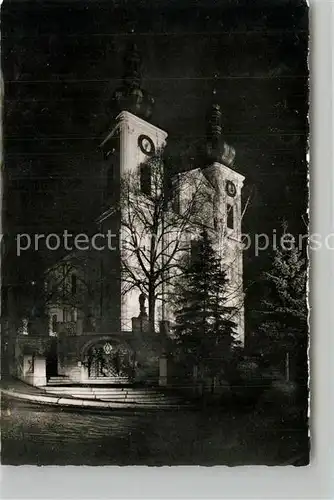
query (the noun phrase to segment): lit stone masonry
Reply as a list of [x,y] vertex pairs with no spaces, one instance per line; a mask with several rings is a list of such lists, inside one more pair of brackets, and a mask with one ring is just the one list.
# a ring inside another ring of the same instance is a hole
[[[118,138],[119,150],[116,155],[119,159],[118,173],[120,180],[124,180],[126,184],[133,183],[137,180],[139,190],[140,180],[140,167],[152,156],[157,152],[164,149],[167,137],[167,133],[159,128],[151,124],[127,111],[124,111],[117,116],[116,121],[117,125],[112,132],[100,146],[105,149],[109,143],[113,143],[116,149],[115,138]],[[122,282],[120,294],[122,295],[121,308],[121,331],[130,331],[132,327],[132,318],[138,316],[138,308],[139,298],[141,291],[135,288],[133,288],[126,293],[126,283]],[[131,236],[128,228],[121,224],[119,237],[120,253],[120,260],[126,261],[128,266],[136,266],[135,257],[127,255],[128,241]],[[129,209],[129,205],[121,207],[122,212],[120,216],[122,220],[126,220],[132,215],[125,212]],[[142,246],[149,244],[149,234],[140,237],[139,241]],[[104,219],[104,231],[109,228],[108,223],[109,219]],[[138,221],[137,232],[141,234],[142,228]],[[121,191],[120,196],[121,201],[127,194]],[[150,180],[152,184],[151,188],[153,189],[153,181],[151,176]]]
[[[150,122],[155,100],[142,87],[140,60],[136,47],[132,47],[125,59],[125,70],[121,86],[112,95],[112,117],[110,125],[100,143],[100,167],[101,188],[100,211],[96,220],[96,232],[101,235],[114,234],[113,249],[105,248],[100,251],[72,252],[47,272],[45,291],[48,297],[45,333],[50,347],[46,359],[46,378],[58,377],[77,382],[117,383],[121,384],[139,382],[168,385],[169,367],[164,349],[151,344],[156,338],[171,334],[173,321],[173,288],[181,259],[191,254],[192,246],[205,226],[228,277],[227,305],[235,308],[234,320],[238,339],[244,344],[244,314],[242,220],[241,194],[244,178],[234,167],[235,151],[224,139],[220,106],[215,102],[210,106],[206,122],[206,131],[194,155],[177,173],[165,171],[167,132]],[[164,205],[153,233],[147,221],[155,211],[155,204],[159,197]],[[156,301],[152,301],[153,294],[148,293],[149,276],[152,269],[156,274],[160,273],[155,289]],[[152,247],[156,258],[152,266]]]
[[[188,171],[180,175],[179,183],[183,189],[179,192],[180,202],[180,210],[188,204],[191,197],[198,196],[200,205],[200,213],[195,215],[196,220],[193,225],[193,229],[181,235],[184,242],[185,252],[189,251],[192,242],[198,238],[201,227],[205,226],[213,242],[213,247],[221,259],[222,266],[226,271],[229,282],[228,291],[228,306],[235,307],[236,312],[233,318],[237,325],[238,339],[244,344],[244,303],[243,280],[243,246],[241,240],[242,209],[241,204],[241,191],[245,177],[221,163],[215,162],[204,169],[198,168]],[[171,322],[173,319],[173,314],[171,309],[167,307],[168,313],[165,314]],[[229,183],[233,183],[234,188],[229,192]],[[233,215],[228,214],[230,210]]]

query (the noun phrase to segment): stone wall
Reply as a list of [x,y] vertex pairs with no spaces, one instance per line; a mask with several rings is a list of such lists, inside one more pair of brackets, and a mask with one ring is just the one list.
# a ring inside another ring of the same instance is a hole
[[49,337],[37,335],[20,335],[16,337],[16,341],[15,343],[17,348],[21,353],[26,354],[31,354],[45,356],[47,355],[50,349],[51,343],[51,338]]
[[13,375],[25,382],[35,386],[42,386],[46,385],[46,360],[50,347],[50,339],[46,337],[30,336],[17,336],[15,343],[15,366]]
[[[48,360],[52,351],[57,358],[57,374],[65,376],[74,382],[89,382],[87,358],[90,348],[96,344],[100,345],[107,342],[115,346],[123,346],[132,353],[135,371],[134,382],[154,385],[159,383],[163,386],[168,385],[168,378],[170,369],[165,360],[161,361],[161,347],[157,348],[147,332],[128,334],[124,332],[120,334],[103,334],[88,332],[81,335],[70,335],[66,332],[60,332],[57,338],[53,337],[26,335],[19,335],[15,342],[15,369],[12,375],[32,385],[45,385],[48,367]],[[53,342],[56,342],[56,349],[53,350]]]
[[[160,355],[156,349],[152,349],[151,343],[147,337],[145,342],[143,338],[149,334],[143,332],[141,336],[138,333],[128,334],[124,332],[120,334],[103,334],[87,332],[81,335],[75,335],[71,336],[64,333],[58,335],[57,344],[58,366],[58,374],[68,377],[73,381],[78,382],[86,382],[89,380],[87,358],[89,349],[96,344],[100,344],[107,341],[113,345],[120,345],[126,347],[130,352],[135,353],[135,375],[134,382],[142,383],[155,384],[159,383],[159,359]],[[165,376],[162,384],[166,385]]]

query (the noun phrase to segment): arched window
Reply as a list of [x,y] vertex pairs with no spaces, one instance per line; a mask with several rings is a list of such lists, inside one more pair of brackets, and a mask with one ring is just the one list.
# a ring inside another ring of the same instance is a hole
[[150,196],[151,194],[151,175],[150,166],[143,163],[140,167],[140,186],[142,193],[147,195]]
[[230,229],[234,229],[234,209],[233,205],[229,204],[227,204],[227,227]]

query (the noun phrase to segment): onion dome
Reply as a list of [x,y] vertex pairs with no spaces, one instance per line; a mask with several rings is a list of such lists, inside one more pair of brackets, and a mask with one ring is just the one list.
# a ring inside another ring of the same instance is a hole
[[214,102],[210,108],[207,117],[207,124],[205,140],[200,146],[199,156],[201,163],[204,168],[216,162],[224,165],[230,167],[232,166],[235,158],[235,151],[233,147],[228,145],[224,140],[223,134],[221,112],[220,105]]
[[142,89],[141,60],[137,47],[134,43],[131,43],[126,52],[124,59],[124,72],[122,85],[114,93],[112,99],[112,106],[114,111],[118,113],[122,111],[128,111],[146,120],[150,118],[152,114],[154,103],[154,98]]

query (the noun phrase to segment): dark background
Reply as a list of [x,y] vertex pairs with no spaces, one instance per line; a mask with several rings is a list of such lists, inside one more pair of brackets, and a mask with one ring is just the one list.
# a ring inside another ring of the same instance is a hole
[[[213,86],[217,89],[217,101],[221,104],[226,141],[236,148],[235,169],[246,176],[243,200],[251,199],[243,221],[243,232],[251,234],[279,230],[282,219],[288,220],[290,231],[295,234],[307,232],[307,165],[306,161],[308,94],[307,46],[308,42],[308,10],[305,2],[295,1],[162,0],[154,1],[6,2],[2,3],[2,69],[5,86],[4,129],[4,175],[3,226],[6,240],[5,247],[3,280],[19,288],[31,280],[57,257],[56,252],[25,252],[20,258],[16,257],[13,239],[18,232],[47,233],[68,231],[89,232],[98,210],[101,184],[101,159],[97,146],[112,124],[110,105],[112,93],[119,84],[123,73],[123,52],[129,40],[135,38],[143,58],[143,86],[155,97],[156,105],[152,121],[169,133],[168,152],[172,162],[192,156],[205,132],[205,116],[210,103]],[[245,282],[249,307],[256,307],[256,282],[260,272],[268,263],[268,251],[255,258],[253,249],[245,254]]]

